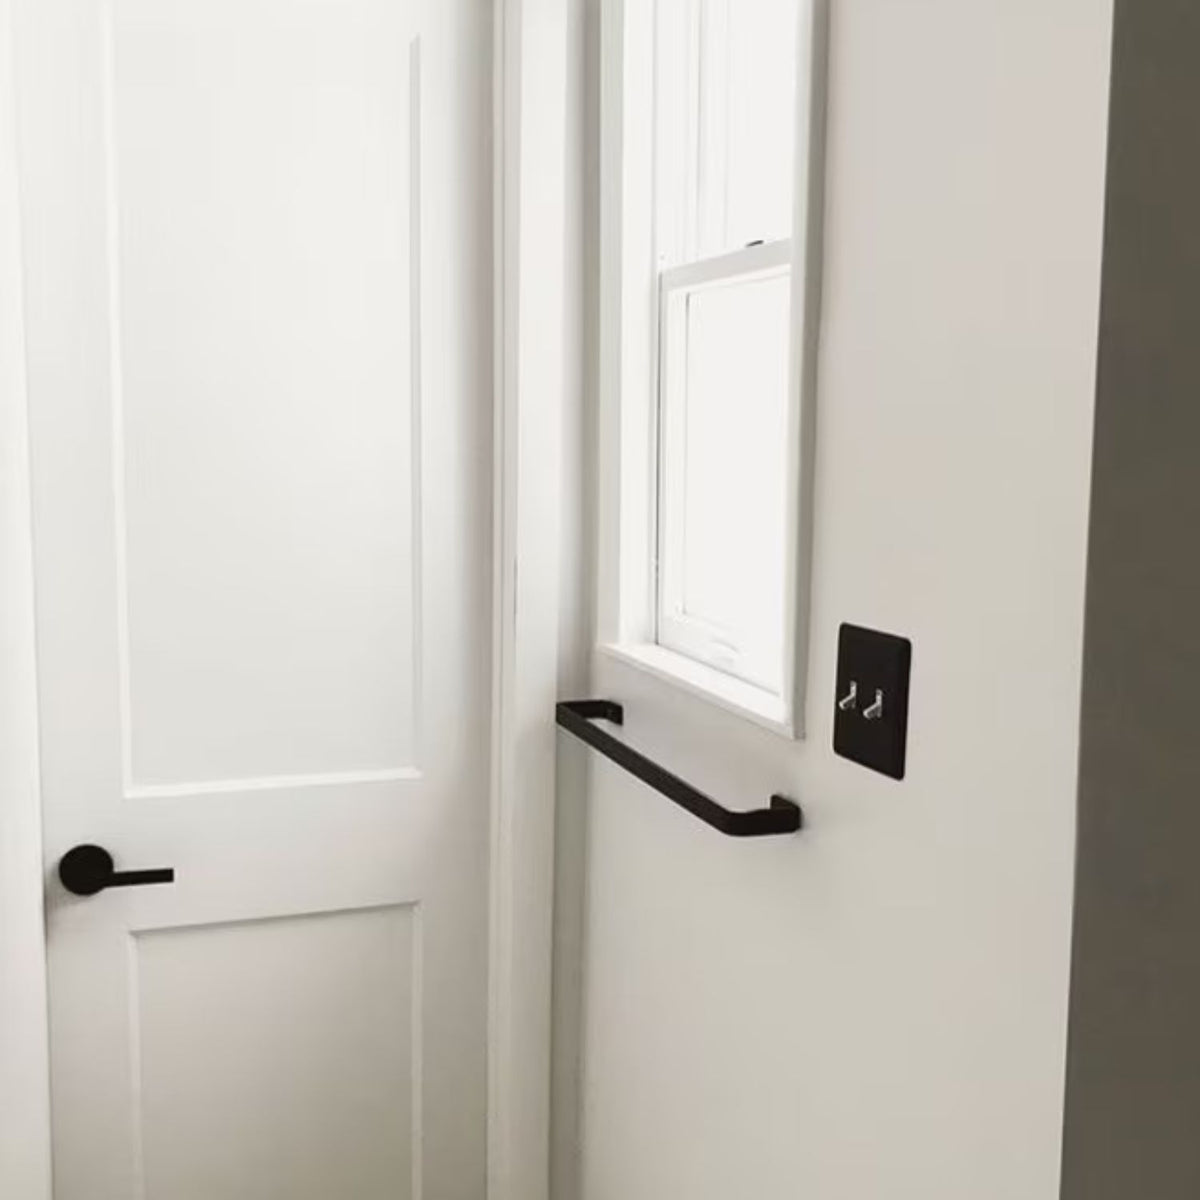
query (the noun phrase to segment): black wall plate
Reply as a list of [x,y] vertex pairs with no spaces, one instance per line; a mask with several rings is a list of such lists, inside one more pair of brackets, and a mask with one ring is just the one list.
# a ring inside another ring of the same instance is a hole
[[839,630],[837,677],[833,745],[836,754],[896,779],[903,779],[905,772],[909,690],[912,647],[908,639],[844,623]]

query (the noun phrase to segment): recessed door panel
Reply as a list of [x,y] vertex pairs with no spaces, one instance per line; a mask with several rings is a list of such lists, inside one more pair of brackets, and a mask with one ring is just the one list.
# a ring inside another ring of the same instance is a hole
[[109,196],[113,433],[130,789],[413,767],[416,668],[417,326],[420,45],[411,4],[374,0],[316,4],[279,0],[113,0],[107,23],[105,108]]
[[406,1200],[419,1194],[418,1096],[420,1035],[414,994],[419,987],[418,920],[412,907],[387,908],[148,932],[135,935],[137,1093],[145,1196],[151,1200],[259,1200],[271,1196],[316,1200],[343,1195],[361,1200]]

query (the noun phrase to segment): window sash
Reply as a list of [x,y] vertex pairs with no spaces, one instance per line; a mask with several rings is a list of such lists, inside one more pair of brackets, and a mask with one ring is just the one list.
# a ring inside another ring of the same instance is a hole
[[687,403],[687,355],[686,314],[688,298],[701,290],[791,274],[792,240],[782,239],[664,270],[659,277],[659,349],[655,604],[655,641],[660,645],[741,680],[777,692],[780,684],[767,682],[781,670],[788,643],[784,629],[767,631],[760,637],[738,641],[732,631],[721,629],[686,611],[684,601],[685,555],[683,518],[685,463],[684,417]]

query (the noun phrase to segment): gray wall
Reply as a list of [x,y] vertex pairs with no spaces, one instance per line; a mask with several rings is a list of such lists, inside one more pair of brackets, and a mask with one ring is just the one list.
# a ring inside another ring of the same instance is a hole
[[1200,1194],[1200,5],[1194,0],[1117,0],[1109,173],[1084,666],[1076,918],[1065,1125],[1064,1200],[1195,1200]]

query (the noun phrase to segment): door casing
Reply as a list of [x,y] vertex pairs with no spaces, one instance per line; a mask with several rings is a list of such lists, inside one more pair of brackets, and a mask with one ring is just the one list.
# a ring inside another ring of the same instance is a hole
[[0,0],[0,1015],[0,1193],[36,1200],[50,1200],[49,1080],[41,830],[38,775],[37,691],[34,648],[32,548],[24,370],[19,199],[15,166],[15,126],[12,102],[10,0]]

